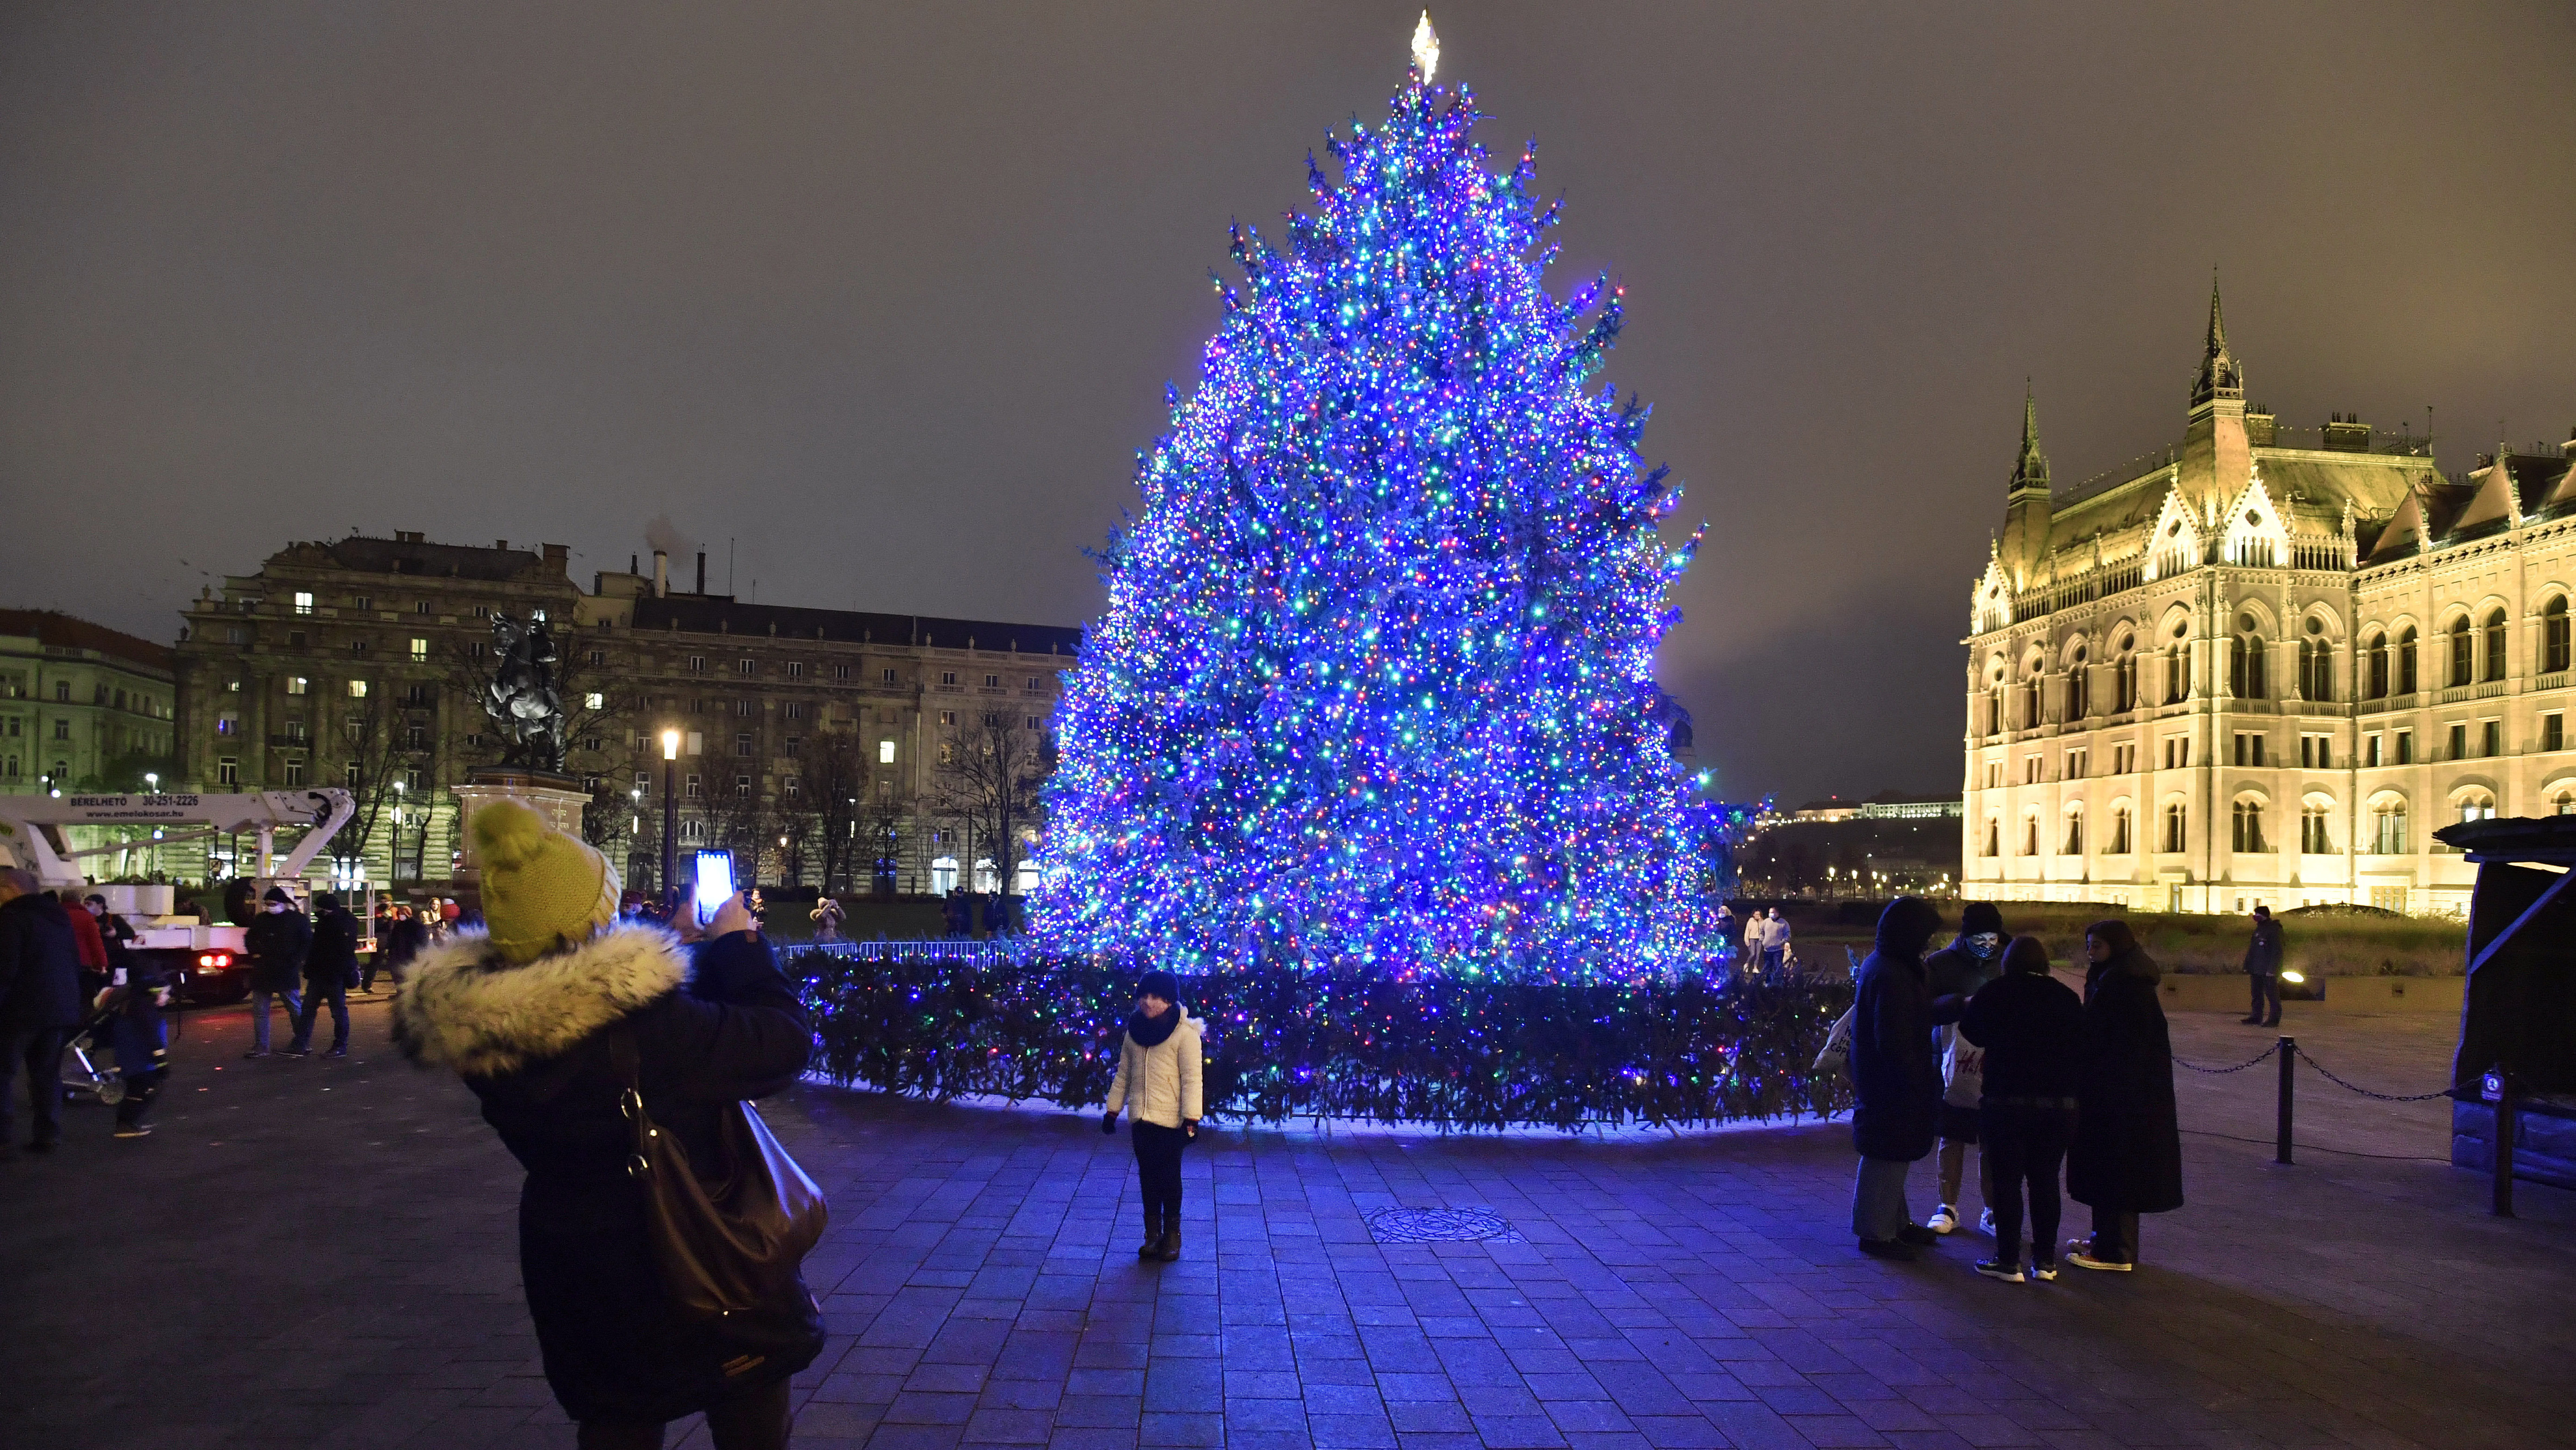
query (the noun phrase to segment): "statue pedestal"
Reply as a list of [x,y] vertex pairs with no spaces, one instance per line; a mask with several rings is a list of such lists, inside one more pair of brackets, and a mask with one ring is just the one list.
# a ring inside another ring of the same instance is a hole
[[460,805],[461,859],[455,876],[456,894],[469,909],[479,910],[479,867],[473,857],[471,823],[476,812],[495,801],[511,799],[535,811],[547,825],[581,840],[584,810],[593,799],[572,777],[531,770],[489,767],[472,770],[467,783],[453,788]]

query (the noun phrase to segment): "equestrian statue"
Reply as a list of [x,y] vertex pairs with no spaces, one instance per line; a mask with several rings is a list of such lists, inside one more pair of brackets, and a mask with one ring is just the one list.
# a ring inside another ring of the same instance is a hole
[[564,707],[555,682],[555,668],[559,659],[544,609],[535,609],[524,624],[508,612],[495,610],[491,619],[498,665],[484,692],[483,708],[498,726],[504,745],[503,766],[561,774],[566,754]]

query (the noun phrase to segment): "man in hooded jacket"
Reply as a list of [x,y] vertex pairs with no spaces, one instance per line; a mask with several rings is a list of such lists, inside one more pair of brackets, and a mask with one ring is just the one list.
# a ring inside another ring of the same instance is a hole
[[34,873],[18,868],[0,869],[0,1049],[0,1153],[6,1153],[15,1075],[22,1065],[28,1076],[35,1123],[29,1149],[48,1152],[60,1137],[61,1088],[59,1067],[69,1030],[83,1021],[79,955],[68,914],[56,896],[39,889]]
[[1958,1020],[1964,1005],[1957,997],[1934,1000],[1922,958],[1925,947],[1940,924],[1937,909],[1919,897],[1899,896],[1889,903],[1878,922],[1874,949],[1861,965],[1850,1037],[1849,1062],[1857,1099],[1852,1121],[1855,1146],[1861,1157],[1854,1188],[1853,1227],[1863,1252],[1882,1258],[1912,1259],[1919,1246],[1938,1242],[1938,1235],[1912,1221],[1904,1193],[1909,1165],[1933,1152],[1943,1083],[1933,1044],[1933,1027]]
[[271,1031],[270,998],[281,999],[291,1025],[303,1008],[298,988],[312,943],[312,925],[284,888],[272,886],[262,897],[262,912],[250,923],[245,934],[245,948],[252,961],[250,976],[254,1045],[245,1057],[262,1059],[270,1055]]
[[[1980,1083],[1970,1063],[1982,1054],[1972,1045],[1960,1052],[1955,1026],[1935,1030],[1935,1050],[1945,1069],[1945,1094],[1939,1111],[1938,1206],[1927,1227],[1945,1236],[1958,1226],[1967,1151],[1978,1144]],[[1929,989],[1935,998],[1956,997],[1963,1002],[2000,975],[2006,937],[1999,909],[1991,902],[1973,901],[1963,907],[1959,933],[1951,944],[1924,959]],[[1982,1226],[1991,1231],[1993,1198],[1981,1151],[1979,1179]]]

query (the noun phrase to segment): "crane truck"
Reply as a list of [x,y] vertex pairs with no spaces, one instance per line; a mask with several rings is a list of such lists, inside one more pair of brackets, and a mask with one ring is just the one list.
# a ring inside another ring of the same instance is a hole
[[[271,887],[284,888],[303,909],[311,905],[306,869],[355,812],[352,794],[338,787],[236,794],[124,794],[0,795],[0,864],[32,871],[43,889],[92,888],[81,863],[87,858],[226,835],[255,834],[257,870],[235,881],[231,896],[247,891],[253,901]],[[157,955],[191,1001],[233,1000],[249,991],[243,924],[172,915],[171,887],[95,887],[137,932],[128,950]],[[64,831],[75,826],[150,828],[161,833],[151,841],[74,849]],[[280,833],[297,833],[282,855],[277,852]]]

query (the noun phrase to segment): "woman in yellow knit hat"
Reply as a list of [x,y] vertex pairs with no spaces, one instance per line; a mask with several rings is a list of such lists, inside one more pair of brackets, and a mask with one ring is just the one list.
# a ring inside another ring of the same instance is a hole
[[415,1062],[457,1070],[526,1172],[519,1217],[523,1280],[549,1384],[590,1450],[660,1446],[664,1422],[702,1411],[721,1450],[758,1450],[787,1444],[790,1377],[817,1357],[823,1341],[818,1313],[800,1342],[755,1355],[722,1345],[667,1305],[648,1242],[645,1197],[625,1169],[630,1143],[610,1041],[621,1030],[632,1033],[646,1112],[663,1130],[677,1133],[694,1163],[718,1162],[717,1115],[734,1101],[776,1093],[799,1077],[812,1041],[798,998],[738,895],[724,904],[692,947],[662,928],[617,921],[622,882],[599,853],[513,802],[494,802],[473,815],[468,834],[481,876],[483,930],[461,930],[417,959],[394,1004],[395,1040]]

